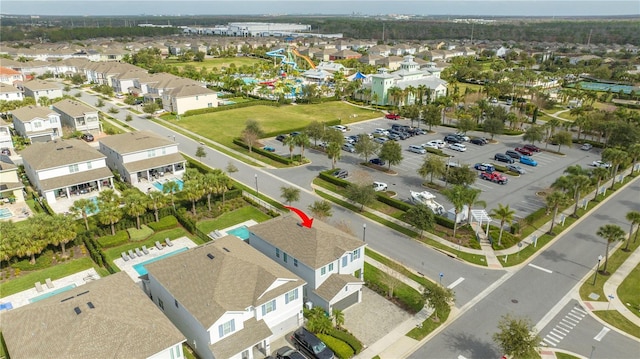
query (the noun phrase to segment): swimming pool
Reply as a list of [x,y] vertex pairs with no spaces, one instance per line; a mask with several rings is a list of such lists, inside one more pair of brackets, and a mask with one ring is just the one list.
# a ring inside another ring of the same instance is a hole
[[234,235],[246,241],[249,237],[249,232],[248,227],[243,225],[243,226],[230,230],[227,231],[228,234]]
[[[163,183],[156,181],[152,183],[155,188],[162,192],[163,192]],[[173,180],[178,184],[178,191],[181,191],[183,188],[184,184],[183,180],[179,179],[175,179],[177,180]]]
[[95,210],[91,211],[87,209],[86,211],[85,211],[87,215],[90,215],[95,214],[99,212],[98,205],[98,201],[96,196],[92,196],[94,197],[90,197],[89,200],[93,202],[95,206]]
[[0,219],[4,219],[9,218],[13,216],[12,212],[7,208],[0,208]]
[[257,83],[257,80],[255,78],[247,77],[243,77],[242,80],[245,84],[252,84]]
[[29,299],[29,302],[32,303],[43,300],[45,299],[64,292],[72,289],[76,287],[76,284],[71,284],[64,287],[57,289],[45,294]]
[[135,265],[133,265],[133,269],[141,276],[147,274],[148,272],[144,266],[149,264],[174,255],[185,251],[189,249],[185,247],[177,250],[152,259],[146,261]]
[[232,105],[237,103],[235,101],[227,100],[219,100],[219,104],[220,103],[223,105]]
[[[626,94],[630,94],[632,90],[636,92],[639,88],[627,85],[613,84],[594,82],[580,81],[579,84],[581,89],[586,90],[600,91],[607,92],[610,88],[613,93],[617,93],[621,91]],[[576,87],[573,85],[569,87]]]

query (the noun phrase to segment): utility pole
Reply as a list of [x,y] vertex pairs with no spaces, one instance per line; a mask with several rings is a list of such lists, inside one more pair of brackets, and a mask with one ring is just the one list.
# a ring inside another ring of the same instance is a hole
[[591,38],[593,30],[594,29],[591,29],[588,37],[587,47],[591,46],[590,45]]

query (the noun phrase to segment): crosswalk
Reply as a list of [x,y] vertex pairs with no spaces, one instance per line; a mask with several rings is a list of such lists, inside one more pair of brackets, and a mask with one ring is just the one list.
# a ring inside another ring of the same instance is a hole
[[576,305],[562,318],[560,320],[543,339],[540,344],[543,346],[550,346],[555,347],[569,334],[571,330],[575,328],[588,313],[580,306]]

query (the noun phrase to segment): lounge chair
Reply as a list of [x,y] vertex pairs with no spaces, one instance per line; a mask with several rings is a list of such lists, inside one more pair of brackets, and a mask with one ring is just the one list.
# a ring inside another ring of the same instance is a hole
[[50,289],[54,288],[54,286],[50,278],[47,278],[45,281],[47,287]]
[[165,237],[165,243],[170,247],[174,246],[173,245],[172,241],[167,237],[166,239]]
[[142,257],[143,255],[143,254],[140,250],[139,248],[135,248],[135,253],[136,253],[138,257]]
[[129,256],[125,253],[127,252],[123,252],[122,251],[121,256],[124,261],[128,261],[129,260]]
[[159,241],[157,241],[156,240],[155,245],[158,250],[162,250],[163,248],[163,247]]
[[216,230],[214,231],[216,235],[218,238],[222,238],[224,235],[218,230]]
[[44,290],[41,283],[40,282],[36,282],[35,285],[35,289],[36,287],[37,292],[43,292]]
[[145,245],[142,246],[142,251],[145,255],[148,254],[149,254],[149,250],[147,249]]
[[132,250],[130,250],[132,249],[128,250],[129,257],[132,259],[136,258],[136,256]]

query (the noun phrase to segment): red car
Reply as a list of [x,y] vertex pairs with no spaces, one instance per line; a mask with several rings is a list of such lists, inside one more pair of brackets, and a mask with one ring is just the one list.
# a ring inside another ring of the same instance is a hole
[[532,144],[527,144],[522,147],[523,148],[532,152],[539,152],[542,150],[536,146]]
[[532,155],[532,151],[526,148],[524,148],[516,147],[514,150],[519,153],[526,156],[530,156]]
[[490,172],[492,173],[487,172],[483,172],[480,174],[480,178],[486,180],[504,185],[508,182],[508,178],[505,176],[497,172]]
[[386,120],[387,119],[396,120],[400,119],[401,116],[397,114],[393,113],[389,113],[385,115]]

